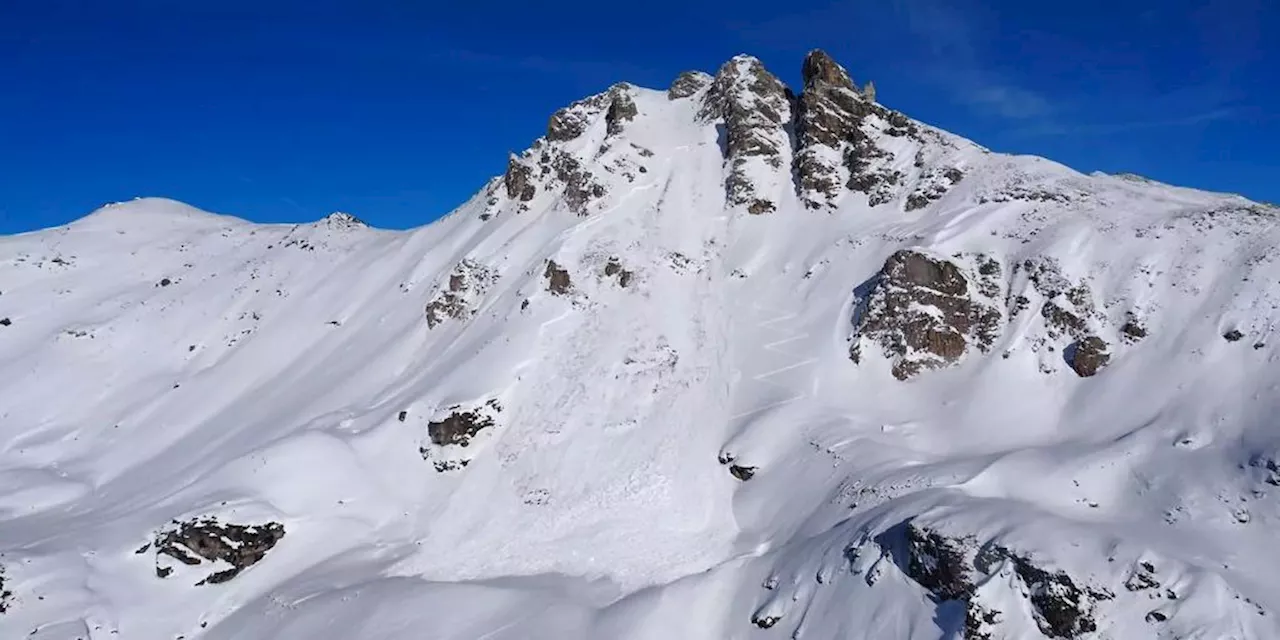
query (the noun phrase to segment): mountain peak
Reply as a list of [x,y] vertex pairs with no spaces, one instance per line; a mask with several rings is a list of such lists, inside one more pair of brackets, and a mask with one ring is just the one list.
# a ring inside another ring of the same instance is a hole
[[802,65],[802,76],[804,85],[806,89],[820,82],[833,86],[856,91],[856,86],[847,70],[821,49],[814,49],[807,54]]
[[335,229],[346,229],[363,228],[369,226],[365,222],[352,214],[344,212],[333,212],[324,218],[322,222],[325,226]]

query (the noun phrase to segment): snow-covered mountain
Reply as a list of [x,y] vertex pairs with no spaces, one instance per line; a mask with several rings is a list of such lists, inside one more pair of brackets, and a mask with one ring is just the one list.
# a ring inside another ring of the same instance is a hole
[[155,198],[110,205],[68,226],[0,239],[0,580],[0,637],[83,639],[882,639],[1199,638],[1250,640],[1280,638],[1280,431],[1277,210],[1239,197],[1178,188],[1130,176],[1084,175],[1042,158],[1002,155],[888,109],[821,51],[803,63],[804,87],[789,89],[752,57],[734,57],[714,75],[688,72],[663,92],[620,84],[553,114],[547,133],[470,201],[438,222],[407,232],[375,231],[345,213],[308,225],[258,225]]

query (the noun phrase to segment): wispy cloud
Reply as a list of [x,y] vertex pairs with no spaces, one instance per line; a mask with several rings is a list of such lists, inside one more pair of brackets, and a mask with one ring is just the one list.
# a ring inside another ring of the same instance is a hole
[[958,95],[960,100],[971,107],[983,112],[995,114],[1007,119],[1023,120],[1048,116],[1053,110],[1053,105],[1047,98],[1036,92],[1014,86],[991,84],[963,88]]
[[1224,107],[1204,112],[1178,117],[1106,123],[1049,124],[1025,128],[1019,131],[1021,135],[1031,137],[1064,136],[1092,136],[1111,135],[1143,130],[1184,128],[1232,118],[1240,114],[1242,110],[1236,107]]

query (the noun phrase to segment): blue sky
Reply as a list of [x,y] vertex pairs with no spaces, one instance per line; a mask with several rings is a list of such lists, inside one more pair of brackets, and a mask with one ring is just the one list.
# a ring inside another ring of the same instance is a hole
[[821,2],[647,0],[643,2],[466,2],[235,0],[207,3],[178,0],[0,0],[0,233],[62,224],[105,203],[143,195],[170,196],[206,209],[264,221],[306,221],[343,209],[384,228],[422,225],[458,205],[540,134],[554,109],[622,80],[660,89],[685,68],[711,71],[735,53],[751,52],[794,87],[805,51],[822,47],[847,66],[857,81],[875,80],[882,103],[998,150],[1044,155],[1084,170],[1131,171],[1169,182],[1280,201],[1280,46],[1273,36],[1280,24],[1280,4],[1272,0],[1027,2],[1020,0],[880,0]]

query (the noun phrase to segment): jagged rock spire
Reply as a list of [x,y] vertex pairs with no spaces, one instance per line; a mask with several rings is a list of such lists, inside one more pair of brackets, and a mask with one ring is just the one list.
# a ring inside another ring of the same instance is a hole
[[723,119],[725,124],[727,159],[729,173],[726,179],[726,194],[729,206],[742,207],[752,214],[769,213],[777,208],[781,185],[790,185],[791,143],[786,128],[792,119],[789,91],[755,56],[738,55],[723,65],[718,72],[699,112],[699,116],[705,120]]
[[820,49],[815,49],[807,54],[802,67],[802,76],[805,88],[808,89],[820,82],[833,86],[856,91],[856,86],[847,71],[824,51]]

